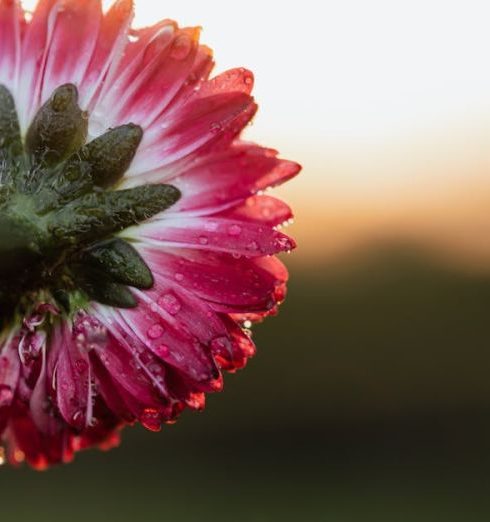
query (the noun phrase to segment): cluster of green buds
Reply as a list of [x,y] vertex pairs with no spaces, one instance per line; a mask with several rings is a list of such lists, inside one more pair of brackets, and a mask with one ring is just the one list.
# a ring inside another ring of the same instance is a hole
[[77,88],[71,84],[59,86],[36,114],[24,138],[21,134],[13,96],[4,86],[0,86],[0,305],[3,320],[20,307],[32,292],[48,293],[64,310],[69,311],[74,300],[93,300],[116,307],[133,307],[137,303],[128,287],[149,288],[153,283],[152,273],[131,243],[117,236],[122,230],[146,220],[174,204],[181,196],[177,188],[167,184],[144,185],[129,189],[116,189],[136,153],[143,136],[142,128],[130,123],[109,130],[104,134],[87,143],[88,114],[79,107]]

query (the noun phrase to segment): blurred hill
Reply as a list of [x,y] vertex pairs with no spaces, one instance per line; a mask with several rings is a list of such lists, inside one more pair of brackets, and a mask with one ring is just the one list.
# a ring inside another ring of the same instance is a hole
[[341,522],[370,521],[488,521],[490,514],[488,467],[490,463],[490,354],[488,338],[490,291],[490,275],[454,269],[410,245],[378,245],[336,263],[300,266],[291,258],[292,274],[289,296],[279,316],[257,327],[254,334],[260,351],[245,371],[227,377],[224,394],[210,397],[204,414],[185,414],[179,422],[156,435],[140,429],[127,429],[121,448],[107,454],[91,452],[80,455],[72,465],[37,474],[26,470],[0,470],[0,497],[3,520],[72,521],[145,520],[267,522],[304,520]]

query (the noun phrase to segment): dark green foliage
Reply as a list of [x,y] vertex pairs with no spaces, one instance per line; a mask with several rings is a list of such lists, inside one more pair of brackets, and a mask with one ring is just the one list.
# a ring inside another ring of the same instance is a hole
[[153,284],[153,277],[149,268],[136,250],[127,242],[117,237],[95,245],[86,250],[83,254],[83,264],[100,270],[117,282],[144,289],[152,288]]
[[40,109],[34,119],[27,133],[26,142],[26,152],[32,156],[35,162],[50,165],[57,163],[62,160],[82,146],[87,136],[88,115],[78,107],[78,93],[76,87],[70,83],[57,88],[51,97]]
[[0,85],[0,147],[3,153],[3,158],[21,155],[23,151],[19,125],[17,115],[13,98],[8,90],[2,85]]
[[48,290],[62,309],[69,310],[72,294],[81,291],[89,298],[116,307],[136,307],[136,301],[127,286],[148,289],[154,284],[150,270],[132,245],[113,236],[131,226],[139,224],[171,206],[180,198],[180,192],[171,185],[145,185],[125,190],[113,190],[115,184],[119,182],[133,159],[143,136],[142,128],[130,123],[110,130],[86,145],[88,116],[78,105],[78,93],[75,85],[67,84],[59,87],[41,108],[31,124],[23,146],[13,99],[6,87],[0,86],[0,176],[3,184],[0,188],[0,308],[14,310],[29,291]]
[[90,165],[92,178],[94,185],[104,188],[110,187],[122,178],[125,172],[128,168],[135,154],[143,136],[143,132],[140,126],[132,124],[127,124],[111,130],[84,146],[80,151],[78,160],[78,164],[86,162]]

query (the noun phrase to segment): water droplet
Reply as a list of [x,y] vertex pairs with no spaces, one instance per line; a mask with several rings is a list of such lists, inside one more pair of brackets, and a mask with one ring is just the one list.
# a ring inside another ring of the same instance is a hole
[[[15,463],[20,464],[25,461],[25,453],[22,451],[18,449],[15,449],[13,455],[13,461],[14,459]],[[1,461],[0,464],[1,466]]]
[[164,329],[160,324],[156,323],[148,329],[147,334],[150,339],[154,340],[159,338],[163,335],[164,331]]
[[206,222],[204,225],[205,230],[211,232],[215,232],[218,228],[218,223],[214,222]]
[[207,237],[203,235],[204,236],[200,236],[198,240],[201,245],[207,245],[208,243],[208,239]]
[[221,123],[217,122],[213,122],[210,126],[210,130],[213,134],[217,134],[218,133],[222,130],[222,126]]
[[292,242],[289,238],[285,237],[280,237],[276,239],[276,243],[278,247],[282,249],[287,251],[291,251],[293,247],[293,243]]
[[174,277],[175,277],[176,280],[180,282],[184,280],[184,275],[181,273],[176,273]]
[[228,234],[235,237],[240,235],[242,231],[242,228],[238,225],[235,224],[228,227]]
[[252,326],[252,322],[249,320],[245,320],[243,323],[243,328],[248,329],[250,329]]
[[78,428],[82,428],[84,424],[84,415],[82,411],[78,410],[73,415],[71,420],[72,424]]
[[197,392],[195,393],[191,393],[187,399],[186,402],[189,407],[193,409],[200,410],[204,409],[205,403],[205,395],[206,394]]
[[253,77],[251,73],[247,71],[244,74],[243,78],[243,82],[247,85],[249,86],[253,84]]
[[162,422],[160,414],[158,410],[154,408],[145,408],[142,413],[140,417],[140,421],[143,426],[148,430],[157,432],[161,430],[161,424]]
[[177,314],[181,309],[181,304],[178,298],[171,294],[165,294],[158,300],[158,304],[165,310],[172,315]]
[[169,347],[166,345],[162,344],[157,347],[156,351],[159,356],[163,358],[167,357],[169,355],[170,351]]
[[256,241],[252,241],[247,245],[247,249],[255,251],[259,249],[259,246],[257,242]]

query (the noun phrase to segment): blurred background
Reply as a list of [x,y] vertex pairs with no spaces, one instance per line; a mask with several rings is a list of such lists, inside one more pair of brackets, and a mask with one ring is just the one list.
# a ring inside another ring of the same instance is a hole
[[218,0],[169,2],[136,0],[138,26],[169,16],[184,25],[203,25],[202,40],[215,49],[218,72],[233,66],[246,66],[256,73],[255,95],[262,107],[247,137],[279,149],[283,156],[303,163],[303,174],[278,191],[296,210],[296,222],[289,230],[300,246],[286,261],[291,273],[289,296],[279,316],[254,329],[259,351],[245,371],[227,377],[224,393],[209,398],[205,413],[184,415],[179,422],[156,435],[137,429],[127,430],[121,447],[109,453],[91,452],[80,455],[72,465],[39,474],[26,470],[0,470],[1,520],[142,520],[267,522],[272,521],[487,521],[490,517],[490,211],[490,33],[488,29],[490,5],[483,1],[324,0],[223,2]]

